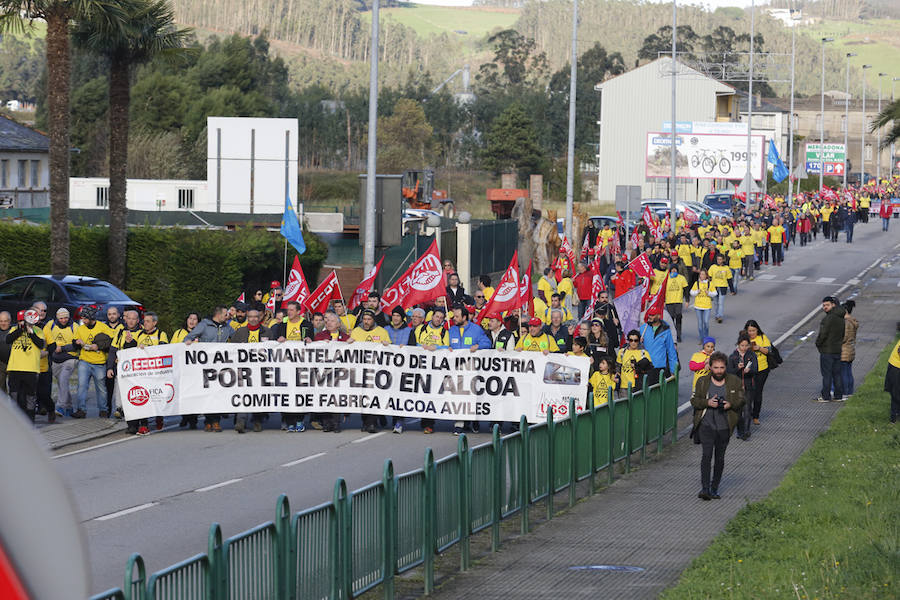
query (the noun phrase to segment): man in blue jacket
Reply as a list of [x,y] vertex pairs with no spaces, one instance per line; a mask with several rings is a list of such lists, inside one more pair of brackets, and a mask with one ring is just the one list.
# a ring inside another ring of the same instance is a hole
[[[456,304],[453,309],[453,325],[449,331],[449,347],[454,350],[469,349],[471,353],[481,349],[489,349],[493,346],[491,341],[485,333],[482,327],[469,321],[470,315],[467,306]],[[464,423],[458,420],[454,425],[454,435],[458,435],[463,432]],[[480,429],[478,421],[469,421],[466,425],[476,434]]]
[[647,322],[640,326],[640,335],[644,348],[650,355],[656,373],[649,378],[650,383],[657,383],[658,369],[665,369],[666,378],[676,371],[678,363],[678,357],[670,326],[661,319],[661,311],[658,307],[654,306],[648,310],[646,317]]

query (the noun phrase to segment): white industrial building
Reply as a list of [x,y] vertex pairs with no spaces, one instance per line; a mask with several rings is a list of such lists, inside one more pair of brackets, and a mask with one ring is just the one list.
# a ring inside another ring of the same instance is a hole
[[[601,94],[598,193],[599,202],[614,202],[616,185],[640,186],[643,198],[668,198],[669,177],[648,178],[645,168],[647,157],[647,133],[663,131],[663,124],[671,121],[671,84],[672,58],[662,57],[595,86],[594,90]],[[737,120],[736,90],[732,87],[702,74],[678,62],[676,81],[676,118],[677,122],[729,122]],[[680,200],[700,200],[713,189],[714,179],[676,179],[676,193]]]

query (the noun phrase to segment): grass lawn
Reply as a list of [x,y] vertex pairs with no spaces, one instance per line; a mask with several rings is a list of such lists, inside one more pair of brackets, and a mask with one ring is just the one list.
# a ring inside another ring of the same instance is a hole
[[[481,37],[497,28],[507,28],[513,26],[519,15],[519,11],[511,9],[443,7],[410,4],[403,7],[380,9],[381,18],[389,18],[414,29],[420,37],[425,38],[432,34],[448,33],[465,41],[470,40],[473,44]],[[360,16],[368,20],[370,13],[366,12]]]
[[857,599],[883,599],[900,597],[900,425],[889,425],[889,397],[882,389],[887,356],[895,342],[890,344],[854,395],[836,415],[829,430],[823,433],[788,472],[780,485],[764,500],[744,507],[702,555],[682,575],[678,583],[660,596],[666,600],[704,598],[791,599],[806,600],[838,598]]
[[[798,29],[817,40],[823,37],[831,37],[835,39],[834,45],[843,53],[850,52],[859,55],[850,59],[851,67],[858,69],[864,64],[872,64],[872,68],[867,75],[870,98],[877,98],[877,72],[885,72],[892,76],[900,76],[900,71],[897,67],[900,63],[900,37],[896,36],[900,28],[900,20],[876,19],[863,22],[839,21],[831,21],[811,27]],[[883,97],[890,97],[890,78],[885,78]]]

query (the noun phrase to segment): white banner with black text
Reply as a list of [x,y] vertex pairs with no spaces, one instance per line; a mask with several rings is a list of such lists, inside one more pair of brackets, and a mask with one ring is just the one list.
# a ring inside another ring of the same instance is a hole
[[117,384],[126,420],[190,414],[273,412],[296,413],[355,413],[455,420],[518,421],[522,414],[532,423],[545,420],[548,408],[560,419],[568,415],[570,399],[574,399],[579,411],[585,408],[589,366],[589,358],[531,352],[484,350],[428,350],[415,346],[387,346],[371,343],[316,342],[307,344],[289,341],[248,344],[204,343],[190,345],[176,344],[122,350],[118,354]]

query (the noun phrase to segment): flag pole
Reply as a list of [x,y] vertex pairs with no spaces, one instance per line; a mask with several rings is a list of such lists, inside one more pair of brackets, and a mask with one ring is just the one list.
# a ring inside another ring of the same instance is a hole
[[283,266],[283,284],[286,289],[287,283],[287,250],[288,242],[285,237],[284,245]]

